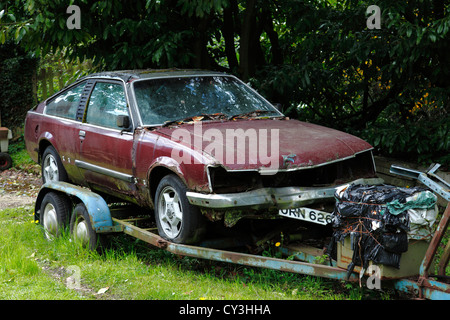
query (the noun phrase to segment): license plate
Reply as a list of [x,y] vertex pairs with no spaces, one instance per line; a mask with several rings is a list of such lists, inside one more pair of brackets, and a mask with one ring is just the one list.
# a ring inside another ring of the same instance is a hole
[[315,223],[325,225],[332,222],[331,213],[325,212],[318,210],[303,207],[301,208],[287,209],[279,210],[279,215],[286,217],[295,219],[302,220]]

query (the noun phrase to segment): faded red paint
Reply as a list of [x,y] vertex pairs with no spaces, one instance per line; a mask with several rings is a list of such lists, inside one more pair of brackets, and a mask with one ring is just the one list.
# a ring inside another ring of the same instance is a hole
[[[358,153],[373,148],[370,144],[361,139],[346,133],[314,124],[294,120],[276,119],[244,119],[246,120],[202,122],[201,126],[202,134],[211,129],[216,130],[224,137],[223,149],[224,154],[233,147],[236,154],[246,154],[244,164],[236,161],[222,163],[227,169],[234,170],[257,169],[264,166],[258,153],[249,153],[249,143],[239,144],[234,140],[226,139],[228,129],[236,132],[241,128],[244,133],[254,129],[259,139],[265,139],[268,143],[268,154],[270,154],[270,143],[279,143],[279,154],[278,161],[280,169],[300,167],[304,168],[321,165],[337,160],[353,156]],[[174,130],[180,129],[185,130],[191,134],[191,148],[195,149],[194,140],[200,130],[195,128],[196,124],[180,124],[182,125],[161,128],[154,131],[162,134],[169,139],[174,136]],[[279,141],[273,141],[270,133],[274,130],[279,130]],[[212,142],[200,137],[202,151]],[[296,155],[291,162],[282,163],[285,155]],[[267,138],[258,134],[260,130],[267,130]]]

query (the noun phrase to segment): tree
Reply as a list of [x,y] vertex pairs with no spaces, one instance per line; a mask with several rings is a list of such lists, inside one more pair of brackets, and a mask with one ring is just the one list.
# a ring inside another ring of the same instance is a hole
[[[267,64],[266,55],[261,46],[260,40],[263,33],[267,34],[272,47],[273,63],[281,63],[277,32],[274,30],[272,16],[277,7],[271,2],[260,0],[248,0],[244,1],[232,0],[138,0],[127,6],[121,0],[100,1],[92,4],[88,1],[80,1],[78,5],[81,13],[81,28],[69,30],[66,25],[68,4],[62,1],[54,1],[28,0],[23,3],[10,0],[4,5],[2,23],[3,29],[0,40],[13,37],[29,50],[36,51],[41,55],[53,51],[69,48],[66,53],[73,58],[77,57],[93,59],[107,69],[186,67],[221,69],[237,73],[245,79],[254,76],[257,68]],[[215,42],[224,42],[224,47],[214,52],[210,45]],[[227,63],[221,66],[217,60],[224,57]],[[239,50],[235,50],[238,41]]]
[[[64,48],[67,58],[90,58],[103,69],[166,68],[200,68],[231,72],[248,81],[272,101],[282,103],[284,112],[289,116],[334,127],[362,135],[377,147],[394,154],[418,155],[424,159],[432,158],[449,162],[449,72],[450,20],[448,0],[369,1],[297,0],[135,0],[132,5],[119,0],[103,0],[92,3],[87,0],[76,1],[81,13],[81,28],[69,30],[66,25],[68,4],[63,1],[28,0],[24,2],[8,0],[0,6],[0,43],[12,38],[27,50],[43,54]],[[366,22],[368,5],[377,5],[381,10],[381,29],[368,29]]]

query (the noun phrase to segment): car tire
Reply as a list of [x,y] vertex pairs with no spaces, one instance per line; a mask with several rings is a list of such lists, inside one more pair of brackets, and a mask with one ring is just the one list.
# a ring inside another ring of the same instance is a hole
[[11,168],[12,164],[12,159],[10,155],[6,153],[0,153],[0,171],[6,170],[10,168]]
[[70,201],[67,196],[54,192],[48,192],[44,197],[41,203],[40,210],[40,222],[43,227],[45,235],[47,239],[52,240],[62,234],[66,228],[68,224],[70,213]]
[[159,235],[166,240],[176,243],[192,244],[201,241],[206,231],[206,222],[199,209],[189,203],[186,194],[187,189],[183,182],[176,176],[171,174],[164,177],[160,182],[157,188],[155,198],[155,217]]
[[57,152],[53,146],[48,146],[45,150],[42,156],[41,168],[42,172],[42,179],[44,183],[51,181],[59,181],[70,182],[67,173]]
[[70,224],[70,230],[72,238],[75,242],[80,243],[83,247],[88,248],[91,250],[97,250],[100,240],[100,235],[98,235],[92,227],[87,209],[83,203],[78,203],[75,207],[71,217]]

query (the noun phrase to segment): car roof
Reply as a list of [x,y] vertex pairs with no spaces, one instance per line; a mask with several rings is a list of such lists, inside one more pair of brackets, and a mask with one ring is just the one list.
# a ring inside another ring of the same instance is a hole
[[82,79],[91,78],[104,78],[115,79],[119,78],[126,82],[132,81],[140,79],[147,79],[158,78],[188,76],[204,76],[208,75],[217,76],[223,76],[228,74],[219,72],[203,70],[185,69],[145,69],[141,70],[129,70],[107,71],[91,74],[84,77]]

